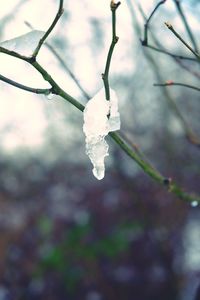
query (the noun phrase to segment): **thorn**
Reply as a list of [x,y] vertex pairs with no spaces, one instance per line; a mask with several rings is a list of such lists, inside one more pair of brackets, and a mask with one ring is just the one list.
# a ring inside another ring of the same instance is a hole
[[172,180],[171,178],[166,178],[163,180],[163,184],[167,186],[169,186],[171,184]]
[[175,82],[171,80],[167,80],[166,83],[168,85],[173,85],[174,83]]
[[119,39],[120,38],[116,36],[114,39],[114,42],[117,43]]
[[147,46],[147,40],[146,39],[144,40],[140,39],[141,45],[143,46]]

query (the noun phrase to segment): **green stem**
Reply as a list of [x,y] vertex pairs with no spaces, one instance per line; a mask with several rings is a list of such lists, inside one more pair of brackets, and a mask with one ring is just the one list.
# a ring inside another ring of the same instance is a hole
[[[50,44],[47,42],[44,43],[44,44],[56,58],[60,64],[61,66],[66,72],[73,80],[76,84],[82,93],[85,98],[89,100],[91,98],[90,96],[83,87],[80,83],[76,76],[74,74],[69,68],[65,61],[64,60],[51,44]],[[26,20],[25,23],[31,30],[34,30],[33,26],[28,22]]]
[[52,87],[51,91],[52,93],[60,96],[69,102],[80,110],[82,111],[84,110],[84,106],[79,102],[71,96],[64,91],[56,82],[46,70],[36,61],[31,63],[34,68],[41,74],[45,81],[47,81]]
[[3,53],[8,55],[22,60],[28,62],[29,62],[33,59],[30,57],[26,57],[28,56],[21,55],[18,53],[14,51],[11,51],[5,48],[1,47],[0,48],[0,53]]
[[148,33],[149,25],[150,21],[155,13],[159,7],[161,5],[165,3],[166,1],[167,0],[163,0],[159,2],[153,10],[150,15],[146,21],[146,23],[144,25],[144,39],[141,41],[142,45],[147,46],[148,44]]
[[48,29],[45,33],[43,37],[40,40],[38,45],[33,54],[33,58],[36,58],[40,50],[40,49],[44,43],[47,38],[50,34],[56,25],[57,23],[64,11],[63,6],[64,0],[60,0],[58,11],[52,23]]
[[46,89],[32,88],[19,83],[8,78],[2,75],[0,75],[0,80],[5,82],[13,86],[26,91],[37,94],[42,94],[46,95],[50,94],[51,90],[52,89]]
[[118,37],[116,35],[116,11],[120,4],[120,2],[116,3],[115,4],[112,0],[111,2],[112,20],[112,41],[108,52],[105,69],[103,75],[102,73],[102,78],[104,83],[105,93],[106,100],[110,100],[110,96],[109,79],[109,73],[110,67],[113,51],[115,46],[118,41]]
[[110,132],[109,134],[112,138],[128,156],[129,156],[142,168],[145,173],[158,182],[162,184],[165,179],[160,173],[151,166],[148,162],[141,158],[141,156],[135,152],[124,142],[120,136],[120,135],[115,132]]
[[145,160],[143,159],[135,152],[124,142],[120,136],[120,135],[115,132],[110,132],[109,134],[112,138],[128,156],[132,158],[143,170],[146,174],[147,174],[155,181],[168,189],[169,192],[174,194],[183,200],[190,203],[191,202],[195,201],[200,204],[200,197],[192,194],[189,194],[184,191],[173,181],[169,178],[166,178],[161,175],[154,167]]
[[89,95],[80,83],[78,79],[74,74],[69,68],[64,60],[54,48],[53,46],[48,43],[45,43],[46,47],[50,50],[57,59],[62,67],[68,74],[73,80],[76,84],[82,93],[84,97],[88,100],[90,99],[90,95]]

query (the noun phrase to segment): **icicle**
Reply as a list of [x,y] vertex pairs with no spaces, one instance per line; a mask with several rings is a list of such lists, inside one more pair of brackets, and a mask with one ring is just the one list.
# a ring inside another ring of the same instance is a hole
[[90,99],[86,105],[84,112],[84,121],[83,130],[85,134],[86,138],[86,153],[89,157],[93,165],[93,173],[96,178],[100,180],[104,177],[105,172],[105,168],[104,161],[105,157],[109,155],[108,152],[108,145],[105,140],[106,135],[111,131],[120,130],[120,116],[118,110],[118,100],[115,92],[112,90],[110,90],[111,101],[107,101],[105,98],[104,89],[102,89],[91,99]]

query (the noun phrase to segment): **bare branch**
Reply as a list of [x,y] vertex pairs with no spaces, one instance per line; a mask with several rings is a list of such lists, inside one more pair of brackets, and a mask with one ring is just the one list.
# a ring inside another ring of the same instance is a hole
[[148,34],[149,24],[153,16],[160,6],[160,5],[164,4],[167,0],[163,0],[159,2],[153,10],[150,15],[146,21],[144,25],[144,38],[145,39],[141,40],[141,42],[143,46],[147,46],[148,44]]
[[181,199],[189,203],[191,203],[195,200],[199,205],[200,203],[200,197],[193,194],[189,194],[182,190],[171,178],[167,178],[163,176],[155,169],[145,160],[143,159],[125,143],[117,133],[113,132],[109,133],[109,134],[113,139],[129,157],[130,157],[142,168],[144,172],[150,176],[153,179],[160,184],[166,187],[168,191],[174,194],[180,198]]
[[109,72],[112,56],[114,48],[119,39],[116,35],[116,11],[120,4],[120,2],[116,3],[112,0],[110,5],[112,13],[112,40],[107,57],[105,69],[104,73],[102,74],[102,78],[104,83],[106,100],[110,100],[110,96],[109,79]]
[[[182,114],[173,98],[165,87],[164,88],[163,92],[171,108],[174,113],[178,118],[181,123],[187,139],[188,139],[188,141],[194,145],[199,147],[200,145],[200,140],[193,132],[193,131],[187,123],[183,115]],[[159,69],[156,62],[147,54],[149,53],[145,53],[154,70],[156,76],[159,82],[162,82],[162,75],[159,71]],[[182,67],[183,67],[181,63],[180,62],[179,58],[174,55],[170,56]],[[152,36],[154,41],[159,48],[159,49],[162,47],[157,39],[153,34]],[[143,11],[140,5],[138,5],[140,12],[145,20],[145,16]],[[198,62],[197,58],[192,60],[194,60]],[[156,50],[153,46],[152,45],[152,49]],[[169,52],[164,53],[168,55]],[[190,72],[189,68],[186,69]],[[196,75],[194,76],[198,77],[198,73],[197,76]],[[158,51],[160,52],[161,51],[157,50]]]
[[0,53],[3,53],[9,55],[13,57],[15,57],[24,61],[29,62],[33,59],[30,57],[26,57],[28,56],[21,55],[18,53],[14,51],[11,51],[7,49],[0,46]]
[[198,60],[199,62],[200,60],[200,55],[193,49],[192,48],[178,33],[173,27],[170,23],[166,22],[165,23],[165,24],[170,31],[186,46],[196,57]]
[[[91,98],[90,96],[83,87],[80,83],[78,79],[75,75],[70,69],[64,60],[51,44],[47,42],[44,42],[44,44],[52,53],[57,59],[59,62],[61,66],[66,72],[74,81],[82,93],[85,98],[89,100]],[[33,30],[34,29],[32,25],[29,22],[25,21],[25,23],[29,28]]]
[[39,43],[33,54],[33,59],[34,57],[35,59],[38,54],[41,48],[45,41],[48,37],[56,25],[58,21],[62,15],[64,11],[63,6],[64,0],[60,0],[58,11],[52,23],[39,42]]
[[0,80],[5,82],[13,86],[26,91],[37,94],[41,94],[48,95],[52,92],[51,89],[42,89],[29,87],[12,80],[2,75],[0,75]]

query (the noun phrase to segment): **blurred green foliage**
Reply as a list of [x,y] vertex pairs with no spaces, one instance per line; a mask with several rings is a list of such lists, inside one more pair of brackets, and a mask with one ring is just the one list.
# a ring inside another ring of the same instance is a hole
[[[53,245],[50,250],[43,254],[36,272],[37,276],[42,276],[47,272],[55,271],[59,273],[65,283],[67,289],[72,292],[78,283],[83,277],[92,275],[90,273],[99,260],[104,259],[109,259],[109,261],[118,262],[120,255],[124,254],[128,251],[131,241],[139,235],[143,230],[143,226],[136,221],[130,222],[123,222],[117,225],[112,232],[106,234],[101,237],[95,235],[95,231],[92,223],[91,222],[84,225],[74,225],[68,229],[64,238],[58,245],[52,244]],[[40,229],[43,235],[45,236],[44,243],[48,243],[49,235],[52,229],[51,225],[51,221],[44,217],[38,223]]]

